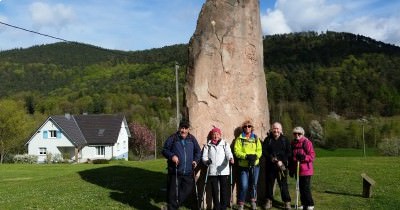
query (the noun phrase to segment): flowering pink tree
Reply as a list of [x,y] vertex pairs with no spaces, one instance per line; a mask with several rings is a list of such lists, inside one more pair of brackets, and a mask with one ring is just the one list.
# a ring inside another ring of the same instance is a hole
[[151,152],[154,152],[155,135],[151,131],[149,128],[138,123],[134,122],[129,124],[129,127],[131,134],[130,142],[129,143],[130,147],[135,154],[139,157],[139,160],[142,160],[143,157]]

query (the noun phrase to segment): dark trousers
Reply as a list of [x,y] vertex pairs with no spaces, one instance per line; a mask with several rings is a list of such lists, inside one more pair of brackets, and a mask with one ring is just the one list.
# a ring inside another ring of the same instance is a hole
[[273,200],[273,189],[275,181],[276,180],[277,180],[280,190],[282,202],[290,202],[291,198],[289,193],[287,181],[287,171],[283,172],[283,175],[279,170],[266,168],[266,185],[267,189],[266,194],[266,198],[270,200]]
[[214,210],[226,210],[228,206],[228,181],[228,176],[226,175],[222,175],[220,176],[209,176],[208,178],[209,182],[211,185],[213,202],[214,206]]
[[168,174],[167,187],[168,210],[177,210],[182,203],[189,197],[192,192],[194,185],[194,178],[191,176],[178,175],[178,177],[177,178],[175,174]]
[[314,206],[314,203],[311,192],[311,176],[300,176],[299,179],[299,184],[300,196],[301,204],[303,205],[303,209],[306,209],[308,205],[309,206]]

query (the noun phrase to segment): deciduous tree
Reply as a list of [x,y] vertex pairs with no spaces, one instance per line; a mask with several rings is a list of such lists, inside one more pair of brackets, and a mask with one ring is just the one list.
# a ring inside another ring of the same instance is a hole
[[152,131],[148,128],[147,127],[135,122],[129,124],[129,128],[132,136],[129,143],[130,147],[133,151],[139,158],[140,161],[144,156],[150,152],[154,151],[155,136]]
[[11,152],[21,152],[23,149],[24,141],[26,141],[30,130],[30,122],[33,120],[28,120],[29,116],[25,112],[23,105],[12,100],[0,100],[0,159],[0,163],[3,163],[4,157]]

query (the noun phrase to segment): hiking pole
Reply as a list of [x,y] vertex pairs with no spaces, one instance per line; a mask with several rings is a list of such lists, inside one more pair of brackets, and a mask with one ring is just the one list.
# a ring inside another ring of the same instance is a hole
[[296,199],[295,208],[296,210],[299,209],[299,173],[300,161],[297,161],[296,176]]
[[230,209],[232,210],[233,208],[233,179],[232,168],[232,164],[230,164],[230,193],[231,191],[230,200]]
[[178,166],[176,163],[175,171],[175,175],[176,175],[175,179],[176,195],[176,200],[178,207],[179,205],[179,196],[178,192],[179,194],[179,190],[178,187],[179,189],[178,182]]
[[250,168],[250,172],[248,173],[250,173],[249,177],[251,177],[252,185],[252,192],[254,192],[254,199],[256,199],[257,198],[255,178],[255,172],[253,171],[255,171],[254,167],[256,166],[251,166]]
[[193,176],[195,188],[196,197],[197,201],[197,205],[198,209],[199,210],[201,209],[201,205],[199,201],[198,189],[197,187],[195,174],[195,170],[193,170]]
[[205,195],[207,182],[208,178],[209,169],[209,165],[208,164],[206,173],[205,182],[203,188],[203,190],[201,200],[201,206],[202,204],[204,208],[203,202],[205,200],[203,200]]

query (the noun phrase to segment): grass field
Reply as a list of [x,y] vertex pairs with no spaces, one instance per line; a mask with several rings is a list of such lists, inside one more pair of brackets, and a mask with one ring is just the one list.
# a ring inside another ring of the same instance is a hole
[[[10,210],[19,209],[137,209],[144,210],[159,209],[165,202],[165,194],[164,190],[166,179],[166,164],[164,159],[139,162],[138,161],[114,162],[102,165],[84,164],[65,165],[67,164],[33,165],[9,164],[0,165],[0,209]],[[315,205],[316,209],[398,209],[400,205],[399,174],[400,170],[399,157],[386,157],[372,156],[362,157],[362,151],[356,150],[348,150],[326,151],[317,149],[317,156],[320,152],[315,163],[315,174],[312,180]],[[373,189],[373,198],[361,198],[362,184],[361,173],[366,173],[377,182]],[[295,198],[295,185],[294,180],[290,179],[289,187],[293,198]],[[338,153],[348,157],[336,157]],[[275,197],[279,202],[279,196]]]

